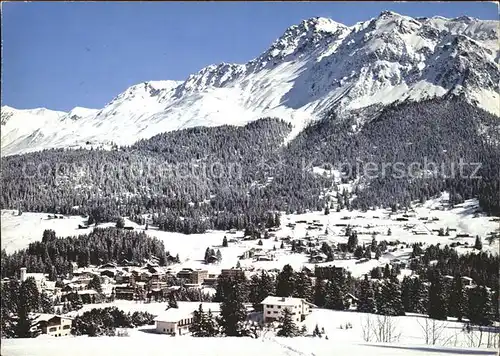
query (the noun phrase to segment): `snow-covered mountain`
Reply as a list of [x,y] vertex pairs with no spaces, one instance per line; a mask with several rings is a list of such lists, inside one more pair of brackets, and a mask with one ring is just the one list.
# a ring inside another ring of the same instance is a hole
[[265,116],[281,117],[296,126],[295,133],[310,121],[320,118],[326,110],[335,110],[340,115],[375,104],[384,105],[398,101],[415,100],[446,95],[462,95],[471,102],[497,115],[500,111],[499,81],[499,22],[464,17],[449,19],[440,17],[426,18],[413,18],[385,11],[376,18],[349,27],[326,18],[311,18],[289,28],[262,54],[245,64],[221,64],[207,66],[182,82],[172,81],[145,82],[131,87],[100,110],[77,108],[67,113],[44,109],[20,110],[2,106],[1,126],[2,156],[54,147],[76,147],[93,145],[130,144],[141,138],[148,138],[158,133],[195,126],[240,125]]

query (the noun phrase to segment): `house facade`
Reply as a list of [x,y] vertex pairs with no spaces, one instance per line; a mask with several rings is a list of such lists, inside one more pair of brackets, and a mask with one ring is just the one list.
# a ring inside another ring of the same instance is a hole
[[72,323],[72,319],[67,317],[57,315],[47,314],[40,314],[35,321],[39,326],[42,333],[45,334],[56,337],[66,336],[71,334]]
[[173,335],[184,335],[189,333],[189,329],[193,321],[193,312],[189,310],[182,310],[175,308],[170,308],[163,313],[159,315],[154,319],[157,333]]
[[289,309],[292,313],[292,317],[294,322],[300,322],[304,320],[306,316],[310,314],[311,309],[314,305],[301,298],[283,297],[267,296],[261,303],[263,306],[263,319],[265,323],[271,322],[278,321],[282,318],[284,309]]

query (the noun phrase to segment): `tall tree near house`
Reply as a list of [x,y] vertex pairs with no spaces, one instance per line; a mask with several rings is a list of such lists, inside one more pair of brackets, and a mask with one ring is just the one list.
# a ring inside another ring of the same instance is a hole
[[260,311],[262,310],[262,306],[260,303],[268,296],[274,294],[275,286],[275,282],[273,277],[263,270],[260,275],[253,275],[250,280],[249,297],[250,302],[252,303],[255,310]]
[[295,290],[293,296],[299,298],[303,298],[309,302],[313,302],[313,294],[312,283],[310,277],[306,273],[301,271],[295,274]]
[[360,291],[359,298],[357,306],[357,310],[360,312],[369,313],[375,313],[375,301],[374,292],[369,280],[366,275],[364,279],[360,285]]
[[222,247],[228,247],[228,243],[227,238],[228,237],[224,236],[222,244]]
[[247,315],[244,303],[247,299],[247,292],[245,279],[241,277],[231,277],[227,279],[224,289],[224,293],[223,300],[220,307],[220,315],[218,321],[224,335],[229,336],[245,336],[246,332],[244,324]]
[[276,282],[276,292],[277,296],[284,297],[289,297],[293,295],[295,290],[296,281],[295,280],[295,273],[292,267],[288,264],[283,267],[282,271],[278,274]]
[[43,292],[40,295],[40,311],[43,313],[49,313],[49,314],[54,312],[54,305],[53,301],[49,296],[47,293]]
[[319,307],[323,307],[325,305],[326,295],[326,287],[324,281],[319,278],[316,278],[314,289],[314,304]]
[[326,290],[325,303],[325,308],[329,309],[338,310],[345,310],[347,307],[347,303],[344,292],[338,282],[332,279],[327,282]]
[[222,255],[220,250],[218,249],[217,248],[216,257],[216,258],[218,262],[222,261]]
[[277,336],[286,337],[291,337],[298,336],[299,334],[299,330],[297,326],[295,324],[293,320],[293,315],[292,311],[288,308],[285,308],[282,313],[282,316],[280,325],[278,328]]
[[[168,297],[168,308],[166,309],[173,308],[178,308],[178,304],[176,298],[175,293],[170,293]],[[200,305],[201,307],[201,304]]]

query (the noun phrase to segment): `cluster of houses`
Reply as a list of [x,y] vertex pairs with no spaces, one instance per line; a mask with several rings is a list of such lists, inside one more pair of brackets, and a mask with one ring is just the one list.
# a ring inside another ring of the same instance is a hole
[[[266,323],[278,322],[282,318],[285,308],[291,311],[293,321],[297,323],[304,321],[307,316],[311,313],[311,309],[316,306],[301,298],[285,297],[267,296],[261,303],[263,308],[263,312],[258,314],[257,320]],[[194,312],[198,307],[199,303],[193,303],[192,308],[181,307],[180,309],[176,308],[171,308],[162,313],[155,318],[155,331],[160,334],[179,335],[184,335],[189,333],[189,329],[193,322]],[[217,316],[220,312],[220,306],[216,303],[202,303],[202,307],[205,312],[211,311],[212,315]],[[247,315],[248,319],[256,316],[250,304],[247,307]]]

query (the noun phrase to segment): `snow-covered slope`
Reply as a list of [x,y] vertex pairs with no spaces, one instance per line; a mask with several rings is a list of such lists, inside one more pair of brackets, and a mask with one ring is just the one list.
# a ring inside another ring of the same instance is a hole
[[412,18],[391,12],[383,12],[377,18],[348,27],[326,18],[311,18],[289,28],[262,54],[245,64],[222,64],[208,66],[187,78],[184,82],[164,81],[142,83],[131,87],[114,99],[101,110],[88,110],[77,107],[68,114],[44,109],[18,110],[2,106],[2,156],[53,147],[74,147],[90,145],[130,144],[141,138],[147,138],[161,132],[196,126],[238,125],[266,116],[280,117],[290,122],[300,130],[309,120],[317,119],[327,110],[333,109],[340,114],[375,104],[385,105],[396,101],[421,99],[449,94],[462,95],[475,104],[497,115],[500,113],[498,23],[465,17],[446,19],[441,17],[425,18]]

